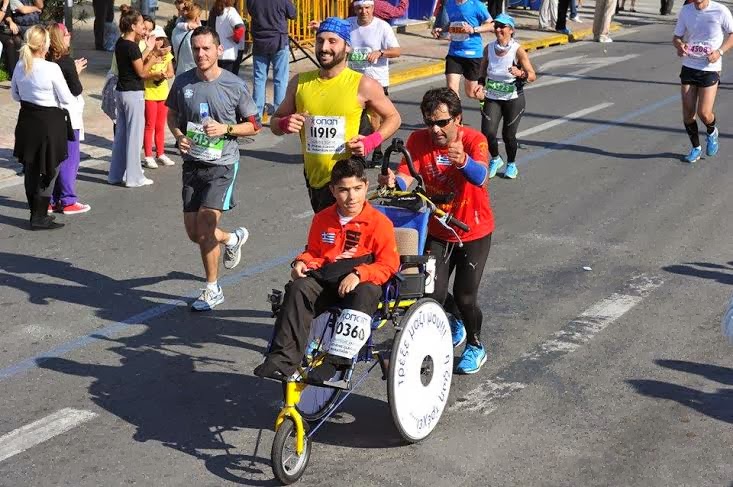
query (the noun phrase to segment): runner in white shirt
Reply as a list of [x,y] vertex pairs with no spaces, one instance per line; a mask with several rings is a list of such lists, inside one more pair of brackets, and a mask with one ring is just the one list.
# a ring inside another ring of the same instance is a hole
[[698,160],[702,153],[696,119],[696,114],[706,126],[707,132],[706,154],[711,157],[718,153],[719,145],[719,135],[713,110],[719,83],[722,64],[721,59],[724,53],[733,47],[733,16],[727,7],[715,1],[709,0],[695,0],[681,8],[675,29],[673,42],[679,56],[683,58],[682,69],[680,74],[684,125],[692,144],[691,152],[684,158],[686,162],[692,163]]
[[208,25],[214,27],[221,40],[221,46],[223,50],[218,62],[219,66],[227,70],[236,74],[239,68],[236,64],[240,43],[244,36],[244,22],[234,6],[234,0],[216,0],[209,15]]

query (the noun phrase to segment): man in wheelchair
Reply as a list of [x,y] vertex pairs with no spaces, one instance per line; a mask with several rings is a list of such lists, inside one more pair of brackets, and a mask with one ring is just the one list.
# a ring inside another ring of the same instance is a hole
[[[358,312],[371,316],[376,310],[382,293],[381,287],[398,271],[399,261],[392,222],[366,202],[368,182],[363,163],[358,157],[337,161],[331,172],[330,189],[337,202],[316,214],[312,221],[305,250],[292,262],[291,281],[287,286],[282,306],[276,318],[274,336],[264,362],[254,369],[255,375],[284,381],[295,372],[305,353],[311,324],[314,317],[334,306],[342,307],[343,313]],[[352,362],[348,358],[329,354],[320,366],[309,372],[308,382],[321,382],[331,379],[339,367],[348,367]]]

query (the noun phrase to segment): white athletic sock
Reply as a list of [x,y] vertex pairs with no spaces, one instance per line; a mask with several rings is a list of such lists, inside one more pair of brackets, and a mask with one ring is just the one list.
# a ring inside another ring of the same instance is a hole
[[232,246],[238,243],[238,237],[236,233],[232,232],[229,237],[225,244],[227,246]]
[[212,291],[214,292],[218,292],[219,290],[218,280],[213,282],[207,282],[207,286],[206,284],[207,289]]

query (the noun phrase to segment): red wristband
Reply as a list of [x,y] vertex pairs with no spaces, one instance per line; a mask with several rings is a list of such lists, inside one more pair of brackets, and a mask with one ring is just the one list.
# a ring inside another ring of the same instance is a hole
[[291,115],[281,117],[278,122],[278,126],[281,131],[286,134],[288,134],[292,133],[288,128]]
[[383,136],[377,131],[366,137],[362,141],[364,148],[364,152],[366,156],[370,153],[383,142]]

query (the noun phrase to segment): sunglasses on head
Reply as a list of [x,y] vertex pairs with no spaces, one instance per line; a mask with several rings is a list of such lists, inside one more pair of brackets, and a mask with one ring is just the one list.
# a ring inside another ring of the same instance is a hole
[[436,126],[440,128],[443,128],[447,126],[453,119],[453,118],[434,120],[424,118],[424,122],[426,126],[431,127]]

